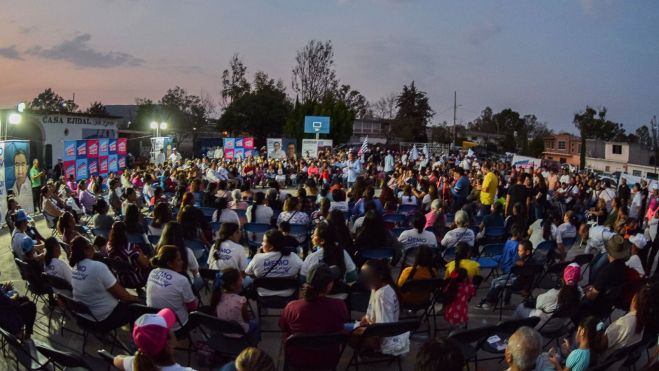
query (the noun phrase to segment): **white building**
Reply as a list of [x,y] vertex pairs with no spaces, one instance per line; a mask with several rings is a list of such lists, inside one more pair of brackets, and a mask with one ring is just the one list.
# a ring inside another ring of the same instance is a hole
[[[588,151],[589,156],[586,157],[586,167],[596,170],[608,173],[620,172],[651,179],[657,179],[657,169],[654,163],[654,157],[651,150],[644,148],[637,143],[615,142],[603,142],[603,154],[598,151],[595,153]],[[597,145],[589,140],[588,146]],[[600,142],[600,148],[602,147]]]

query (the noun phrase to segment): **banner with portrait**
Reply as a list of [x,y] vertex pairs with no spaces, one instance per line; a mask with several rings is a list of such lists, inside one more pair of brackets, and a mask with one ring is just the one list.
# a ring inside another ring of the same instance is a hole
[[[4,141],[3,157],[4,169],[4,178],[5,196],[11,193],[20,206],[29,214],[34,214],[34,208],[32,190],[32,186],[29,175],[31,164],[29,154],[29,141]],[[6,215],[7,210],[6,201],[4,201],[4,208],[1,215]],[[1,199],[6,200],[6,196]]]
[[282,144],[283,142],[282,138],[267,138],[266,143],[267,158],[270,160],[282,160],[286,158],[286,155],[282,148]]
[[319,153],[326,149],[331,149],[333,145],[333,140],[329,139],[303,139],[302,144],[302,156],[305,158],[309,158],[313,159],[317,158]]

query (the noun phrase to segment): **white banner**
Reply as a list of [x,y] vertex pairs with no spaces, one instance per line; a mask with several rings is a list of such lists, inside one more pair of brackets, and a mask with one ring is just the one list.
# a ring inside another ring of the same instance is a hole
[[331,148],[333,145],[333,140],[329,139],[302,139],[302,156],[305,158],[318,158],[318,152],[326,148]]

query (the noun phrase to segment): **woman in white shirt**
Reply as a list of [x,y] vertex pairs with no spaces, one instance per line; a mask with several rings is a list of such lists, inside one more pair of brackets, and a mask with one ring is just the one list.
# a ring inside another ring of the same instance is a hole
[[277,224],[280,224],[282,222],[288,222],[289,224],[306,225],[310,223],[309,215],[301,211],[301,203],[297,197],[290,197],[284,202],[283,211],[279,215],[277,219]]
[[225,198],[221,198],[216,200],[216,209],[212,216],[212,222],[227,223],[235,223],[240,225],[240,219],[238,215],[234,210],[228,209],[228,200]]
[[566,250],[572,246],[565,246],[564,241],[566,239],[572,239],[576,238],[577,234],[577,230],[575,226],[576,222],[576,218],[573,211],[569,209],[565,214],[563,218],[563,223],[557,227],[556,236],[556,240],[560,255],[564,256]]
[[66,263],[59,259],[61,252],[61,248],[58,240],[54,237],[48,237],[44,243],[46,252],[44,261],[45,263],[44,272],[49,275],[55,276],[64,280],[70,284],[72,281],[72,270]]
[[418,199],[413,195],[412,190],[412,186],[408,184],[408,185],[405,186],[404,191],[399,194],[399,201],[401,205],[407,205],[416,206],[418,202]]
[[155,251],[156,256],[160,247],[168,245],[173,245],[178,247],[181,257],[184,263],[183,271],[185,271],[196,287],[204,284],[199,274],[199,264],[192,250],[185,245],[181,224],[172,221],[166,224]]
[[[246,274],[254,278],[273,277],[287,277],[296,278],[302,266],[303,262],[296,254],[285,248],[284,234],[276,229],[271,229],[264,234],[260,252],[255,255],[245,270]],[[265,289],[257,289],[260,296],[282,296],[286,297],[294,295],[295,290],[291,289],[274,291]]]
[[165,245],[160,248],[157,255],[152,259],[152,263],[156,268],[150,272],[146,286],[146,302],[147,306],[157,308],[169,308],[175,312],[178,320],[173,330],[179,330],[188,323],[189,313],[197,308],[197,302],[188,279],[185,275],[183,268],[184,263],[179,249],[173,245]]
[[342,280],[347,283],[355,282],[357,279],[357,268],[350,256],[337,242],[333,230],[329,224],[325,223],[321,223],[316,228],[312,237],[312,241],[316,251],[307,256],[301,268],[300,273],[301,277],[306,277],[311,267],[319,263],[324,263],[330,266],[338,266],[343,274]]
[[538,219],[530,226],[528,230],[529,240],[532,243],[534,251],[543,241],[556,241],[557,229],[556,225],[554,223],[554,219],[553,215],[548,215],[543,219]]
[[99,329],[111,330],[127,324],[130,320],[128,306],[128,302],[138,302],[138,297],[128,293],[104,263],[93,260],[95,252],[94,248],[86,238],[78,235],[71,243],[71,256],[68,263],[72,268],[72,277],[73,299],[86,305],[98,322]]
[[256,192],[254,195],[254,203],[247,208],[246,213],[247,221],[251,223],[270,224],[273,214],[273,210],[269,206],[265,205],[265,194],[262,192]]
[[447,232],[441,242],[442,246],[447,248],[456,247],[459,242],[464,242],[473,248],[475,241],[475,233],[469,228],[469,223],[470,223],[468,214],[463,210],[458,210],[455,215],[454,220],[456,227]]
[[[400,314],[400,303],[397,290],[388,265],[384,260],[369,260],[362,266],[362,277],[367,285],[371,290],[371,294],[366,314],[359,322],[359,327],[353,331],[353,335],[359,336],[364,332],[365,328],[373,324],[398,322]],[[410,332],[401,335],[379,339],[366,339],[365,344],[368,347],[386,354],[395,355],[401,355],[409,352],[409,340]]]
[[[399,237],[398,240],[403,246],[405,250],[417,248],[423,245],[433,248],[437,248],[437,240],[435,234],[430,231],[424,230],[426,222],[424,214],[417,213],[414,217],[413,222],[413,228],[402,232]],[[411,266],[414,264],[414,256],[410,256],[408,261],[405,262],[406,265]]]
[[164,202],[160,202],[162,203],[158,203],[153,212],[153,219],[151,223],[148,227],[148,234],[154,236],[161,236],[163,232],[163,229],[166,224],[171,221],[172,217],[172,213],[169,204]]
[[209,255],[208,262],[209,269],[214,269],[222,271],[229,268],[234,268],[243,273],[247,266],[247,255],[244,246],[240,245],[241,233],[239,225],[235,223],[223,223],[220,228],[219,237]]

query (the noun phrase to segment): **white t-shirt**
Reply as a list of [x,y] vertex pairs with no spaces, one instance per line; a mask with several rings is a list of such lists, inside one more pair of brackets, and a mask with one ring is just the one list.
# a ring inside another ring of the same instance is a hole
[[226,240],[219,245],[219,250],[213,249],[209,255],[207,263],[210,269],[223,270],[229,268],[235,268],[242,272],[246,269],[248,263],[247,260],[247,255],[243,246],[230,240]]
[[466,228],[456,228],[447,232],[441,242],[441,245],[445,247],[456,247],[459,242],[464,242],[473,247],[475,242],[475,235],[472,229]]
[[331,203],[330,201],[330,206],[329,211],[331,211],[336,209],[342,212],[348,212],[349,210],[349,206],[348,201],[332,201]]
[[[403,246],[405,250],[418,247],[424,245],[426,245],[432,248],[437,248],[437,240],[435,234],[429,231],[424,230],[419,234],[417,229],[409,229],[411,230],[406,230],[401,233],[398,240]],[[411,255],[405,263],[408,265],[412,265],[414,262],[414,257]]]
[[[538,247],[540,243],[546,241],[543,237],[543,230],[542,219],[538,219],[528,228],[531,230],[531,234],[529,240],[532,244],[534,251]],[[556,240],[557,231],[557,227],[552,223],[551,228],[551,235],[549,240]]]
[[[376,323],[389,323],[398,322],[400,313],[400,304],[393,288],[389,285],[386,285],[377,290],[372,290],[370,297],[366,315],[371,322]],[[381,344],[381,351],[385,354],[399,355],[409,352],[409,332],[398,336],[383,338]]]
[[77,264],[72,271],[72,280],[73,296],[74,300],[79,301],[88,306],[97,320],[101,321],[107,318],[118,304],[119,300],[112,295],[108,290],[115,285],[117,281],[115,277],[106,265],[100,262],[88,259],[84,259]]
[[[321,248],[316,251],[308,255],[304,261],[301,268],[300,273],[301,276],[307,276],[310,268],[323,261],[324,255],[324,250]],[[344,249],[343,253],[344,257],[344,261],[346,268],[346,274],[357,270],[356,266],[348,253]],[[344,278],[345,281],[345,275]]]
[[50,264],[44,266],[44,272],[49,275],[55,276],[63,279],[70,283],[72,282],[72,271],[69,265],[57,258],[52,258]]
[[[300,271],[303,262],[295,253],[291,253],[287,256],[283,256],[280,261],[279,258],[283,255],[279,252],[273,251],[272,252],[256,254],[246,268],[245,273],[257,277],[261,277],[270,271],[266,277],[296,277]],[[265,289],[259,289],[259,294],[263,296],[291,296],[295,291],[291,289],[274,291]],[[273,264],[274,264],[279,260],[275,267],[271,270]]]
[[641,277],[645,277],[645,273],[641,260],[638,255],[635,254],[630,256],[628,260],[626,262],[626,266],[633,269],[637,271]]
[[149,235],[154,236],[161,236],[163,231],[163,228],[158,228],[151,225],[148,226],[148,231]]
[[11,242],[13,254],[17,258],[24,260],[24,254],[22,248],[22,242],[25,237],[27,237],[27,234],[18,230],[19,229],[15,229]]
[[366,217],[362,216],[358,218],[357,218],[353,224],[351,231],[353,234],[357,234],[357,233],[359,229],[363,224],[365,218]]
[[[174,365],[159,367],[160,371],[197,371],[194,369],[189,367],[185,367],[180,365],[176,362]],[[134,356],[128,356],[123,359],[123,366],[126,371],[132,371],[134,370],[133,365],[134,360]]]
[[560,225],[559,225],[557,229],[556,238],[557,243],[562,244],[563,244],[563,239],[565,239],[576,238],[577,234],[577,230],[575,226],[570,223],[564,223]]
[[191,248],[186,248],[187,252],[188,266],[188,273],[191,278],[194,276],[193,271],[197,271],[198,273],[199,268],[199,264],[197,259],[193,252]]
[[215,210],[212,216],[212,221],[214,222],[225,223],[234,223],[240,225],[240,219],[238,215],[235,211],[228,209],[223,209],[220,216],[219,214],[218,216],[218,212],[219,211]]
[[636,328],[637,319],[636,312],[630,312],[615,321],[606,328],[605,335],[608,339],[608,349],[602,354],[601,359],[604,359],[617,350],[630,345],[635,344],[641,341],[643,337],[643,330],[637,333]]
[[[173,310],[182,324],[186,324],[189,317],[186,303],[192,303],[195,299],[190,283],[186,277],[170,269],[156,268],[150,272],[146,286],[146,300],[147,306],[157,308],[169,308]],[[172,329],[176,330],[180,328],[178,321]]]
[[273,210],[269,206],[261,205],[256,206],[255,217],[253,221],[252,216],[252,208],[255,207],[254,205],[249,205],[246,211],[246,218],[249,223],[253,223],[270,224],[271,219],[273,215]]

